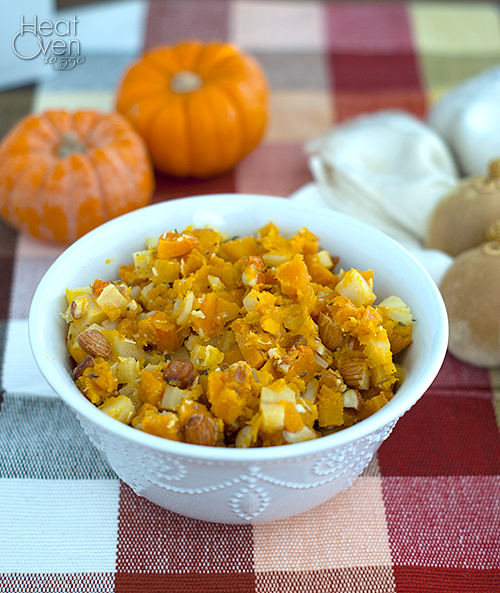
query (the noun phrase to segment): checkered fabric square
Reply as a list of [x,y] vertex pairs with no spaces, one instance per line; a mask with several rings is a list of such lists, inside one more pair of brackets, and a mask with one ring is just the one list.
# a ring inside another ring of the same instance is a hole
[[[308,513],[275,523],[243,526],[210,524],[176,515],[140,498],[115,475],[86,437],[74,416],[44,383],[29,356],[27,318],[32,295],[40,278],[62,249],[40,244],[0,223],[0,592],[136,593],[170,591],[289,593],[295,592],[498,593],[500,584],[500,372],[472,368],[448,356],[438,377],[423,398],[402,418],[369,466],[347,491]],[[500,6],[496,2],[245,0],[135,0],[74,6],[57,14],[62,19],[78,14],[80,40],[86,59],[80,68],[57,73],[36,85],[0,92],[0,136],[25,114],[51,107],[112,109],[117,81],[126,65],[144,49],[185,39],[229,40],[256,57],[265,69],[271,87],[270,124],[263,142],[230,173],[206,181],[181,180],[158,174],[155,201],[211,192],[263,193],[285,197],[312,180],[303,148],[305,142],[328,131],[335,123],[378,109],[399,108],[424,118],[430,104],[462,80],[500,63]],[[4,40],[0,51],[9,51]]]

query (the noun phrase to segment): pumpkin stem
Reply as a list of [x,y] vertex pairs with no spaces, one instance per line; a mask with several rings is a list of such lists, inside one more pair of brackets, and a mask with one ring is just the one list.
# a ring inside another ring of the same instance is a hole
[[170,83],[171,90],[177,93],[189,93],[194,91],[198,89],[203,85],[203,81],[200,75],[194,72],[186,70],[182,70],[178,72],[171,78]]
[[62,133],[61,138],[61,143],[57,149],[56,153],[59,158],[65,158],[75,153],[83,153],[87,151],[87,147],[83,143],[75,132],[71,131]]

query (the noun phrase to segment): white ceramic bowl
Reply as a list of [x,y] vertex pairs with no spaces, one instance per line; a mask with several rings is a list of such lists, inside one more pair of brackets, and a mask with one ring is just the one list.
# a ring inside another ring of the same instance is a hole
[[[394,241],[377,230],[357,220],[337,212],[281,198],[250,195],[224,194],[180,199],[150,206],[114,219],[89,233],[68,248],[47,271],[33,298],[29,321],[30,340],[34,356],[41,371],[54,390],[75,413],[85,431],[119,477],[138,494],[172,511],[202,520],[243,524],[281,519],[312,509],[347,488],[363,470],[401,416],[423,395],[440,369],[447,348],[448,328],[445,308],[438,289],[420,264]],[[60,314],[65,308],[65,288],[90,284],[96,279],[117,279],[119,264],[130,263],[132,252],[143,248],[146,238],[160,235],[163,231],[210,224],[233,235],[251,234],[273,220],[284,233],[306,227],[320,237],[322,246],[341,258],[341,268],[374,269],[375,291],[379,300],[394,293],[409,305],[416,320],[412,343],[404,359],[407,376],[394,398],[376,414],[348,429],[316,440],[286,446],[246,450],[205,447],[161,439],[124,425],[101,412],[82,395],[73,382],[70,362],[65,346],[66,323]]]

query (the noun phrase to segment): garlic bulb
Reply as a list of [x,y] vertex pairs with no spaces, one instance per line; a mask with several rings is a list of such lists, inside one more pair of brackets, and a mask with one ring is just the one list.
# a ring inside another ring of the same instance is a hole
[[470,177],[461,181],[438,202],[430,216],[426,239],[426,248],[444,251],[452,256],[456,256],[466,250],[479,245],[485,241],[487,228],[494,221],[500,218],[500,159],[495,159],[489,164],[489,168],[485,176],[478,176]]
[[485,242],[480,246],[467,250],[458,256],[445,275],[440,285],[441,293],[447,309],[450,329],[449,342],[449,350],[456,358],[475,366],[489,368],[500,366],[500,242]]
[[443,95],[430,109],[428,119],[430,126],[445,140],[455,157],[462,175],[466,176],[481,175],[490,160],[500,153],[500,104],[498,99],[500,94],[500,68],[495,66],[465,80]]

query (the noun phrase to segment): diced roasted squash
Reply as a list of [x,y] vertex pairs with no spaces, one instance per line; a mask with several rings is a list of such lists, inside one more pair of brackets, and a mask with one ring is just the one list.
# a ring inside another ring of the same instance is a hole
[[172,258],[184,255],[194,248],[199,246],[199,241],[195,236],[189,233],[166,232],[158,238],[158,259],[165,259]]
[[344,418],[344,400],[341,393],[332,389],[326,385],[322,385],[318,394],[318,422],[321,427],[340,426],[343,424]]
[[150,404],[144,404],[139,410],[137,414],[132,420],[132,426],[135,428],[156,436],[162,437],[170,440],[181,441],[181,430],[180,421],[178,417],[175,413],[166,411],[159,412],[156,407]]
[[118,381],[112,372],[109,363],[105,360],[97,358],[92,366],[85,369],[80,377],[76,379],[76,383],[81,392],[95,405],[99,405],[117,390],[118,386]]
[[208,382],[207,395],[214,415],[220,418],[228,425],[233,424],[239,417],[246,423],[258,409],[259,386],[250,366],[244,362],[237,362],[224,371],[220,370],[215,371],[208,376]]
[[96,279],[91,285],[66,289],[66,310],[61,314],[68,324],[66,347],[76,366],[72,377],[84,395],[110,417],[155,436],[205,446],[265,447],[301,443],[356,424],[382,408],[393,396],[405,370],[394,362],[394,356],[411,343],[413,319],[409,307],[396,296],[389,296],[376,306],[373,270],[335,271],[339,258],[320,248],[320,239],[305,227],[286,237],[272,221],[251,236],[229,238],[216,229],[188,227],[147,239],[144,248],[132,253],[133,263],[121,265],[118,280]]
[[141,374],[140,380],[139,395],[141,400],[158,408],[163,396],[167,384],[160,369],[151,369],[153,370],[144,369]]
[[175,322],[165,313],[161,311],[158,311],[138,321],[137,325],[138,335],[138,344],[143,347],[151,345],[159,350],[169,352],[173,352],[179,348],[182,344]]

